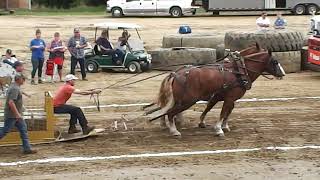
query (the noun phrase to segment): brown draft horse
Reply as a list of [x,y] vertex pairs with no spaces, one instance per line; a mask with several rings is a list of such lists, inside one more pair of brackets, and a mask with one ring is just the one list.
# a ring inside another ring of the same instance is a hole
[[[158,104],[161,108],[152,120],[168,115],[170,133],[176,136],[180,136],[182,134],[176,128],[174,116],[177,116],[177,118],[181,117],[180,113],[189,108],[200,100],[207,100],[208,102],[206,109],[201,116],[199,126],[204,127],[204,119],[206,115],[217,102],[224,101],[219,121],[216,124],[214,128],[217,135],[224,136],[224,131],[230,131],[227,120],[234,107],[234,102],[242,97],[245,93],[247,89],[240,83],[233,63],[228,62],[220,66],[205,66],[184,68],[167,76],[163,81],[161,85],[158,100]],[[282,77],[286,74],[277,60],[273,59],[271,53],[262,49],[258,45],[254,48],[248,48],[244,51],[241,51],[240,54],[243,58],[244,65],[247,73],[247,77],[250,83],[254,82],[264,71],[276,77]]]

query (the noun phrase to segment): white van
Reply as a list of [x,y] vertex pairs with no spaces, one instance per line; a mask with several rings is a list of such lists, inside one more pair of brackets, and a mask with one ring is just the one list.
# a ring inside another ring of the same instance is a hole
[[173,17],[179,17],[185,14],[190,13],[195,14],[196,10],[198,7],[192,5],[193,0],[108,0],[107,3],[107,12],[111,12],[113,17],[120,17],[126,15],[170,15]]

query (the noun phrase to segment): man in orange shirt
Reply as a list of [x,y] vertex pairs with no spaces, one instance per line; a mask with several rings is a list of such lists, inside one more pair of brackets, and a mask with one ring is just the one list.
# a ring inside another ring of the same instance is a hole
[[68,132],[70,134],[80,132],[76,127],[77,121],[78,120],[81,127],[82,127],[82,131],[84,135],[88,134],[95,128],[92,126],[87,126],[88,122],[83,112],[80,107],[75,106],[71,105],[67,105],[66,103],[74,92],[74,94],[86,95],[97,94],[101,92],[101,90],[80,91],[80,90],[74,88],[75,82],[78,78],[71,74],[67,74],[65,78],[65,84],[60,87],[56,93],[53,99],[54,107],[54,113],[61,114],[70,114],[70,119],[69,124],[70,126]]

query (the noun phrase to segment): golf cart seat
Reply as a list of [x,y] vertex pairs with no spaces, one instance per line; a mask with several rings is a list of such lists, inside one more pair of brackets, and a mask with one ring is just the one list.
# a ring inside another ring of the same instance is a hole
[[84,52],[86,56],[91,56],[95,55],[95,52],[90,43],[89,43],[87,47],[84,48]]

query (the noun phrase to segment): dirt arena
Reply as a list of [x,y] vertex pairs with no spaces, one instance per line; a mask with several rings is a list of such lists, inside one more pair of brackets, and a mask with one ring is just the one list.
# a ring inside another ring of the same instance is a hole
[[[219,116],[221,104],[217,105],[207,116],[206,122],[211,125],[204,129],[198,128],[199,116],[204,109],[204,105],[196,105],[184,113],[185,121],[181,130],[182,137],[176,138],[169,135],[167,130],[159,129],[159,122],[148,123],[140,106],[111,108],[103,108],[100,113],[94,108],[85,109],[89,122],[97,127],[106,128],[106,132],[99,136],[76,142],[46,144],[33,146],[39,151],[36,155],[25,156],[20,154],[20,147],[0,147],[0,163],[64,157],[106,157],[110,156],[149,153],[182,152],[217,150],[263,148],[272,146],[287,147],[314,145],[319,146],[320,138],[320,99],[307,99],[301,97],[320,97],[320,73],[312,72],[301,72],[287,75],[283,80],[268,80],[261,77],[254,84],[252,90],[248,91],[244,99],[260,98],[300,97],[301,99],[281,101],[238,102],[230,118],[230,126],[231,130],[223,139],[214,136],[212,126]],[[34,163],[15,166],[0,166],[1,179],[140,179],[253,179],[320,179],[320,149],[301,149],[284,151],[264,150],[249,152],[242,152],[183,156],[131,158],[69,162],[58,162],[38,164]],[[90,24],[106,21],[132,22],[144,26],[141,35],[148,50],[160,47],[163,35],[176,33],[180,24],[190,24],[194,33],[210,33],[222,37],[226,31],[233,30],[250,31],[255,29],[255,16],[235,17],[230,16],[218,17],[188,17],[175,19],[162,17],[152,18],[139,18],[135,17],[114,19],[98,16],[82,17],[78,16],[60,17],[51,17],[9,16],[0,18],[0,52],[4,53],[6,48],[11,48],[16,54],[18,58],[26,61],[27,73],[30,73],[30,52],[27,48],[37,26],[43,30],[43,38],[48,42],[55,31],[61,32],[63,38],[67,39],[72,35],[73,27],[78,26],[82,27],[82,33],[92,41],[94,34]],[[122,88],[104,90],[100,97],[100,105],[119,104],[148,103],[156,97],[160,83],[164,76],[160,76],[156,78]],[[76,86],[82,89],[87,89],[107,86],[124,79],[128,79],[123,84],[154,75],[160,72],[153,71],[130,79],[133,74],[102,72],[88,75],[89,82],[79,81]],[[34,96],[30,99],[25,99],[27,106],[40,106],[43,102],[40,94],[47,90],[54,91],[61,83],[31,86],[29,82],[22,88]],[[306,34],[308,30],[309,16],[287,16],[288,28],[301,31]],[[73,96],[69,102],[81,106],[92,106],[94,101],[85,96]],[[120,124],[118,132],[112,129],[112,123],[116,120],[120,121],[124,114],[127,118],[127,132]],[[58,128],[67,128],[68,116],[59,116]],[[68,72],[69,64],[67,59],[64,71]],[[113,33],[113,41],[117,38],[119,34]]]

